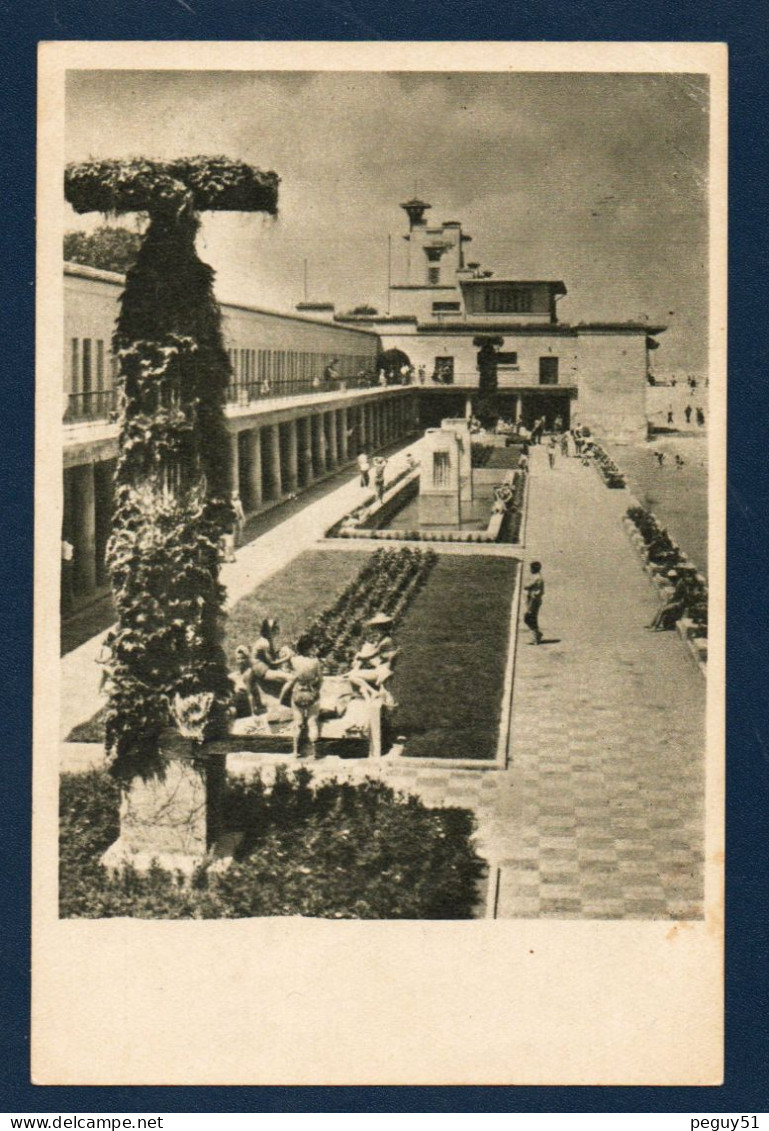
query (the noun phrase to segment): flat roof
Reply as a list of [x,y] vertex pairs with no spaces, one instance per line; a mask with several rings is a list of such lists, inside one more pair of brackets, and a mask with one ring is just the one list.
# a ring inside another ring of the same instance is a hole
[[[313,318],[290,312],[278,311],[217,297],[220,307],[297,321],[310,325],[321,326],[377,337],[376,331],[354,326],[339,325],[337,321],[318,318]],[[64,274],[102,282],[122,287],[125,283],[125,276],[119,273],[102,270],[71,262],[64,261]]]
[[567,290],[563,281],[541,279],[529,280],[492,276],[484,278],[459,279],[460,286],[491,286],[500,284],[521,286],[546,285],[552,288],[559,294],[566,294]]

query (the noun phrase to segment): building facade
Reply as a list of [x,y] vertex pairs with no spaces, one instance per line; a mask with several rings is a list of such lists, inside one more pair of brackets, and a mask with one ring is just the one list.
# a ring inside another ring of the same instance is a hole
[[[376,450],[407,436],[416,426],[417,405],[412,388],[401,387],[344,388],[345,383],[363,368],[373,373],[382,346],[376,331],[238,305],[223,304],[223,332],[233,371],[226,410],[232,478],[248,516],[275,505],[352,462],[361,449]],[[108,592],[105,552],[112,521],[114,472],[118,446],[116,386],[117,365],[110,348],[123,284],[122,276],[69,263],[64,268],[63,495],[62,538],[75,552],[62,568],[62,606],[65,612],[73,612]],[[341,379],[335,388],[324,386],[324,371],[332,362]]]
[[448,387],[456,393],[478,388],[478,352],[482,339],[502,339],[497,354],[497,374],[500,406],[504,414],[530,425],[541,416],[551,425],[559,415],[566,424],[580,421],[616,443],[634,442],[647,434],[645,402],[649,370],[649,351],[657,347],[655,336],[666,328],[632,321],[570,324],[559,320],[557,303],[567,292],[563,281],[498,277],[465,258],[465,246],[471,239],[455,219],[431,226],[425,216],[431,205],[415,198],[401,204],[408,217],[406,280],[389,286],[388,315],[337,316],[338,323],[363,325],[380,333],[384,350],[400,350],[429,387]]

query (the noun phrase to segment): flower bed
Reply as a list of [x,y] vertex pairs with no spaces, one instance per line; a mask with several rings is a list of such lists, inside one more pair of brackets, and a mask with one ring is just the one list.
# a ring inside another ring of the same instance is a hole
[[334,604],[313,620],[305,632],[324,661],[324,665],[331,674],[348,669],[352,658],[362,642],[365,631],[365,623],[376,611],[382,611],[393,618],[396,627],[408,605],[424,584],[437,559],[434,552],[404,548],[396,550],[380,548],[371,557],[368,563],[348,586]]
[[623,489],[626,485],[626,481],[624,476],[616,464],[601,446],[597,444],[593,444],[592,452],[595,466],[596,466],[607,487],[613,489]]

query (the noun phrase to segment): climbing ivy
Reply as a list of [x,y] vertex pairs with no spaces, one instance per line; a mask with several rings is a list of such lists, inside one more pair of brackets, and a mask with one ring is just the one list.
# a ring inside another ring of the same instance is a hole
[[230,694],[225,656],[221,646],[224,591],[218,580],[220,538],[232,521],[229,443],[224,411],[231,370],[221,331],[221,313],[213,293],[214,271],[197,257],[198,209],[233,209],[276,213],[278,177],[223,158],[198,157],[167,162],[142,160],[89,162],[66,168],[65,195],[77,212],[148,212],[149,223],[134,264],[127,273],[113,343],[118,360],[119,450],[115,478],[115,508],[107,558],[118,622],[111,636],[110,695],[106,713],[106,739],[118,777],[158,773],[160,731],[173,724],[202,741],[223,733]]

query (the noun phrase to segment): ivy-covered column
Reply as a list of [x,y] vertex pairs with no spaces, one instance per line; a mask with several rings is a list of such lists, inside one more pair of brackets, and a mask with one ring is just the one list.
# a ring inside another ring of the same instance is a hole
[[118,624],[111,636],[110,695],[106,711],[106,740],[115,771],[124,783],[167,775],[160,737],[171,727],[193,748],[226,733],[231,692],[221,643],[224,591],[219,582],[220,537],[233,521],[231,472],[224,403],[231,370],[221,331],[221,313],[213,293],[214,270],[200,261],[195,246],[200,210],[277,212],[278,177],[223,158],[194,157],[165,162],[136,160],[91,162],[66,167],[64,195],[78,213],[146,213],[150,220],[133,267],[128,271],[113,342],[118,362],[119,449],[115,480],[115,508],[107,557]]

